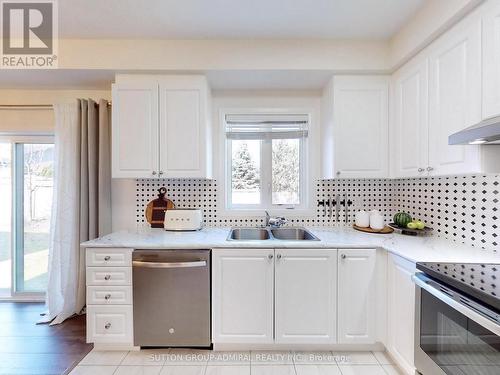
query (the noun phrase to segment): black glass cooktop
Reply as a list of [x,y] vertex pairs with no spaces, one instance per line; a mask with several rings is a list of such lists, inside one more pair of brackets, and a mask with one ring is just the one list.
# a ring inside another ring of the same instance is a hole
[[429,276],[472,297],[478,301],[486,304],[500,312],[500,264],[484,264],[462,263],[444,263],[422,262],[417,264],[417,269],[423,272]]

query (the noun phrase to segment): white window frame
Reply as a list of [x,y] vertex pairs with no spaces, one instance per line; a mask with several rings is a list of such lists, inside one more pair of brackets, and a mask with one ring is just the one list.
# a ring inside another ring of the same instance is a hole
[[[219,112],[219,124],[220,166],[219,212],[224,216],[239,216],[256,217],[264,215],[264,210],[273,215],[311,217],[315,215],[315,209],[312,196],[319,169],[317,165],[317,151],[309,145],[317,143],[315,110],[310,108],[295,108],[222,108]],[[300,139],[300,163],[299,167],[300,179],[299,193],[300,205],[272,205],[272,193],[270,188],[263,186],[263,180],[271,183],[272,143],[269,139],[262,141],[260,170],[261,174],[261,205],[232,205],[230,201],[232,177],[231,170],[231,160],[232,156],[231,143],[226,136],[226,116],[226,115],[245,114],[251,115],[264,114],[307,115],[309,120],[308,136]],[[265,161],[264,155],[268,155]]]
[[16,266],[16,227],[15,184],[14,180],[15,176],[15,161],[16,144],[22,143],[55,144],[55,137],[53,133],[49,132],[0,132],[0,142],[5,143],[9,143],[11,146],[11,161],[12,159],[11,170],[12,182],[11,187],[12,191],[11,216],[11,246],[10,250],[11,258],[11,291],[10,296],[0,296],[0,300],[36,302],[40,302],[45,300],[45,292],[21,292],[16,290]]

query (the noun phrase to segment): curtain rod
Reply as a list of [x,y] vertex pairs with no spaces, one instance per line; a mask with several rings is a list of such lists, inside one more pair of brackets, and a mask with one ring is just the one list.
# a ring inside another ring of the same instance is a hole
[[[0,104],[0,109],[8,109],[25,108],[30,109],[28,108],[39,109],[53,109],[53,105],[51,104]],[[111,106],[112,104],[109,100],[106,105]]]

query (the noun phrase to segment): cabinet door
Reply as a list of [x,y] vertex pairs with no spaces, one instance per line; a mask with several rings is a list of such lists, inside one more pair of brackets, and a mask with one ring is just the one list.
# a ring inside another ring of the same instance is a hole
[[174,178],[207,178],[207,155],[206,150],[208,139],[208,132],[207,99],[207,83],[198,77],[183,77],[173,77],[160,81],[160,171],[165,177]]
[[394,132],[392,141],[394,153],[392,157],[393,175],[398,178],[423,176],[427,174],[428,156],[428,59],[419,59],[404,66],[393,76],[393,93],[394,103],[393,124]]
[[339,249],[338,256],[338,342],[342,344],[366,344],[375,342],[376,306],[376,297],[377,285],[375,268],[376,264],[376,249]]
[[387,349],[398,364],[407,373],[414,373],[414,348],[415,286],[412,280],[412,276],[415,272],[415,264],[397,256],[390,254],[388,260],[388,342]]
[[492,3],[483,14],[483,68],[483,118],[487,118],[500,115],[500,3]]
[[429,163],[433,173],[437,175],[480,172],[480,156],[478,146],[448,145],[448,136],[481,121],[481,20],[467,21],[450,30],[430,48],[430,70],[429,89],[430,101],[429,136],[430,140]]
[[336,175],[341,178],[375,178],[388,176],[388,77],[352,76],[334,77],[334,104],[333,123],[335,143],[334,159]]
[[212,334],[214,343],[273,343],[273,306],[274,272],[274,250],[246,249],[242,250],[232,249],[214,249],[213,253],[212,280],[212,307],[213,311],[212,322],[213,327]]
[[158,85],[149,83],[125,83],[112,85],[112,98],[113,102],[112,115],[112,178],[153,178],[159,170],[158,148],[159,144],[158,133]]
[[336,286],[337,250],[297,249],[276,249],[275,274],[275,307],[276,343],[334,343],[336,339]]

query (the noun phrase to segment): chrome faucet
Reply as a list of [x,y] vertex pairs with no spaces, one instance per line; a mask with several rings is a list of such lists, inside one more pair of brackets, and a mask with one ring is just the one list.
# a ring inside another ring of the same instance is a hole
[[266,227],[278,228],[286,224],[287,221],[285,217],[271,217],[266,209],[265,214],[265,227]]

